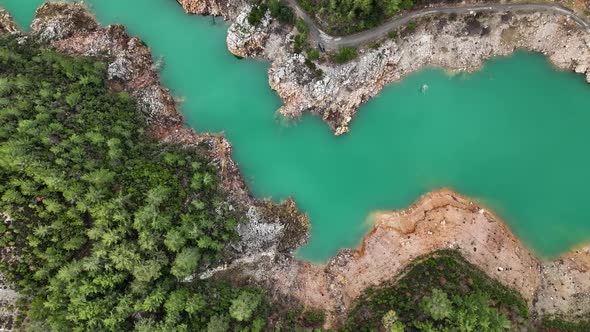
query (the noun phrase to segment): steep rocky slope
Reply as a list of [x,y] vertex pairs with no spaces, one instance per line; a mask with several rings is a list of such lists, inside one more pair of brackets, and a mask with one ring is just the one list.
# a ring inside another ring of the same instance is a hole
[[197,1],[193,0],[177,0],[178,3],[184,8],[187,13],[205,15],[221,16],[226,19],[230,19],[236,16],[241,10],[245,6],[249,3],[247,0],[201,0]]

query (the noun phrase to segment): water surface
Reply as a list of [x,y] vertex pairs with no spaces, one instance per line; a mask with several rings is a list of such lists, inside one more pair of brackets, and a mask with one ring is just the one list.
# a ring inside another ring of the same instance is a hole
[[[266,62],[236,59],[225,48],[226,25],[219,19],[186,15],[174,0],[96,0],[88,2],[103,24],[121,23],[127,26],[130,34],[139,36],[151,47],[155,57],[163,57],[166,63],[162,71],[162,82],[185,101],[181,110],[188,124],[198,131],[224,132],[234,146],[234,155],[254,194],[279,200],[291,196],[295,198],[299,207],[309,215],[313,227],[310,243],[299,250],[299,257],[322,262],[344,247],[355,247],[370,226],[366,220],[371,211],[407,207],[424,193],[443,187],[448,187],[480,200],[502,217],[519,237],[540,255],[554,256],[590,239],[590,211],[587,207],[587,189],[590,184],[590,156],[588,152],[590,113],[590,88],[580,75],[554,70],[541,55],[521,52],[512,57],[493,59],[477,74],[450,76],[437,69],[425,70],[387,88],[375,99],[363,106],[351,126],[351,134],[336,138],[317,116],[305,116],[301,121],[287,126],[274,115],[282,101],[267,87]],[[40,0],[0,0],[0,4],[10,10],[21,25],[28,25]],[[423,94],[419,88],[428,83],[429,89]]]

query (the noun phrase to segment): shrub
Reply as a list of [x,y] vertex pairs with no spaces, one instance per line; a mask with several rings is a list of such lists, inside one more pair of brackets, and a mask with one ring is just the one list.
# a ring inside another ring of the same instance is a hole
[[306,52],[307,54],[307,59],[309,59],[311,61],[315,61],[319,59],[320,57],[320,53],[318,49],[313,48],[309,48]]
[[414,32],[416,30],[417,26],[416,22],[412,21],[407,24],[406,29],[409,32]]
[[296,21],[296,27],[299,33],[302,34],[307,34],[308,32],[308,28],[305,22],[302,18],[297,18]]
[[266,5],[267,4],[261,3],[263,4],[257,4],[253,5],[250,12],[248,16],[248,23],[253,26],[256,26],[260,24],[266,13],[268,9]]
[[284,23],[293,23],[295,19],[295,16],[291,8],[283,3],[281,0],[268,0],[268,8],[272,17],[276,18],[279,22]]
[[373,41],[375,42],[371,42],[368,46],[369,48],[374,49],[378,49],[381,45],[381,41]]
[[299,34],[295,36],[294,40],[293,49],[295,53],[300,53],[302,52],[307,40],[307,36],[303,34]]
[[435,288],[432,292],[432,295],[423,299],[420,303],[420,306],[423,311],[435,320],[443,320],[451,315],[452,308],[452,302],[448,298],[447,294],[439,289]]
[[341,47],[337,53],[333,55],[333,61],[337,63],[341,64],[354,60],[357,56],[357,49],[353,47]]

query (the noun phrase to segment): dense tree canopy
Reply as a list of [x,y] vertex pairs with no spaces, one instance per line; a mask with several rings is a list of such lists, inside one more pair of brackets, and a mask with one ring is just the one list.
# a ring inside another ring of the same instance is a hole
[[144,132],[144,123],[128,93],[110,93],[106,83],[105,63],[87,58],[72,58],[40,47],[31,41],[18,43],[14,37],[2,37],[0,45],[0,245],[3,251],[2,271],[29,301],[23,309],[33,321],[32,326],[48,325],[56,331],[115,331],[132,330],[147,331],[220,330],[219,326],[260,330],[265,323],[259,319],[266,305],[258,290],[238,289],[191,277],[220,259],[226,243],[235,237],[236,219],[218,186],[216,173],[196,150],[151,141]]

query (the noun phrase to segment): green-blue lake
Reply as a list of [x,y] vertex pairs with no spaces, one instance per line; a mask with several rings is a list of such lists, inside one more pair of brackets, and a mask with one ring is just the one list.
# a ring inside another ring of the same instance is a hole
[[[590,88],[580,75],[554,70],[542,55],[521,52],[511,57],[491,60],[479,73],[450,76],[438,69],[424,70],[386,88],[379,96],[363,106],[352,124],[350,134],[336,138],[318,117],[308,116],[287,127],[275,114],[282,102],[268,86],[266,71],[269,63],[253,60],[238,60],[226,50],[225,41],[227,26],[219,19],[186,15],[175,0],[97,0],[87,1],[103,24],[121,23],[150,46],[156,58],[163,57],[165,65],[161,72],[163,83],[184,100],[181,110],[188,125],[201,132],[224,132],[234,146],[234,156],[255,195],[279,200],[291,196],[295,198],[299,208],[308,214],[312,223],[312,235],[309,244],[299,250],[299,257],[323,262],[343,247],[355,247],[371,225],[366,220],[371,211],[405,208],[426,192],[446,186],[483,202],[504,219],[518,236],[540,255],[554,256],[590,239],[590,211],[586,195],[590,186],[590,154],[586,149],[590,140]],[[22,26],[28,25],[40,0],[0,0],[0,5],[8,9]],[[428,83],[429,89],[423,94],[419,88]]]

